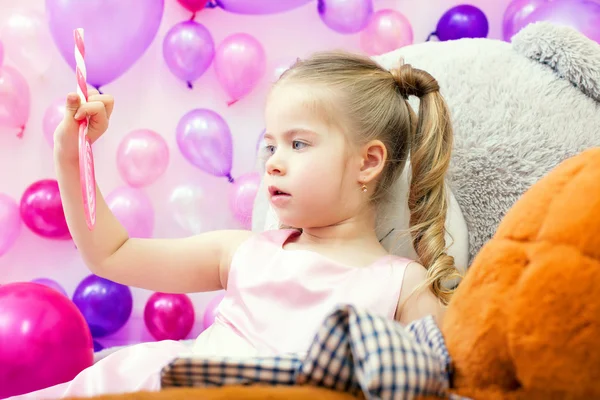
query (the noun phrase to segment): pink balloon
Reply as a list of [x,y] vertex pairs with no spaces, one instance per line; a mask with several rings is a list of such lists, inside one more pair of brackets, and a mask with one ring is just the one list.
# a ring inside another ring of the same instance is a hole
[[4,59],[4,47],[1,41],[0,42],[0,67],[3,63]]
[[71,238],[65,217],[57,181],[52,179],[46,179],[35,182],[28,187],[22,196],[20,204],[20,214],[25,225],[35,233],[46,238],[64,240]]
[[208,2],[208,0],[178,0],[179,3],[188,10],[194,13],[201,10],[205,7]]
[[207,305],[204,313],[203,320],[203,328],[206,329],[213,324],[218,313],[218,307],[225,295],[224,292],[215,296]]
[[317,7],[320,18],[330,29],[342,34],[352,34],[357,33],[364,29],[368,23],[373,13],[373,0],[318,0]]
[[147,301],[144,311],[144,318],[145,324],[152,336],[157,340],[181,340],[187,337],[193,327],[195,319],[195,314],[193,305],[189,297],[184,294],[174,294],[162,293],[156,292]]
[[42,285],[27,282],[6,284],[0,287],[0,314],[2,318],[0,325],[0,398],[27,393],[71,380],[80,372],[93,364],[93,345],[91,333],[84,318],[75,305],[65,296],[55,290]]
[[401,47],[409,45],[413,43],[413,33],[411,25],[409,21],[404,15],[397,11],[389,9],[383,9],[374,13],[367,26],[360,34],[360,43],[363,50],[369,55],[380,55],[397,49]]
[[14,199],[5,194],[0,193],[0,256],[4,255],[14,244],[19,236],[22,223],[19,211],[19,207]]
[[241,176],[235,180],[230,196],[230,207],[232,212],[235,217],[245,228],[250,229],[252,224],[252,212],[255,200],[260,184],[260,174],[253,172]]
[[18,132],[18,137],[22,137],[30,112],[30,89],[25,79],[21,73],[12,67],[6,65],[0,68],[0,127],[5,127]]
[[66,98],[59,98],[52,102],[46,109],[44,114],[42,123],[43,133],[46,140],[49,145],[53,148],[54,146],[54,133],[56,129],[64,117]]
[[169,151],[167,143],[162,136],[152,130],[144,129],[139,129],[131,132],[122,139],[117,151],[117,167],[122,177],[130,186],[137,187],[141,187],[149,185],[155,182],[166,170],[169,163]]
[[152,204],[147,195],[140,189],[125,187],[121,187],[110,193],[106,198],[106,203],[115,216],[124,227],[132,238],[148,238],[152,237],[154,228],[154,212]]
[[237,33],[227,37],[218,47],[214,59],[214,66],[219,83],[226,92],[231,98],[230,104],[234,103],[248,94],[253,90],[265,73],[266,69],[266,54],[264,49],[260,42],[251,35],[244,33]]

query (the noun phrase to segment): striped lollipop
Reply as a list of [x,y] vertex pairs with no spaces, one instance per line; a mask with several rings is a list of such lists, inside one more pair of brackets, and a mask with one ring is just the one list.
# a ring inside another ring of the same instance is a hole
[[[89,230],[92,230],[95,224],[96,216],[96,188],[93,155],[91,147],[91,142],[87,134],[88,130],[88,119],[81,120],[79,131],[79,155],[80,181],[83,200],[83,204],[86,221]],[[85,56],[84,33],[83,29],[79,28],[74,30],[75,51],[77,87],[77,92],[80,97],[82,105],[88,101],[88,94],[86,76],[86,69],[84,60]]]

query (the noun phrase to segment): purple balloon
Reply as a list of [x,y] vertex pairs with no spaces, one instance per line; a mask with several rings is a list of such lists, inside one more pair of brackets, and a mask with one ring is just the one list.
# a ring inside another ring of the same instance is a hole
[[279,13],[291,10],[302,6],[314,0],[310,0],[242,0],[219,0],[215,3],[220,7],[225,10],[232,13],[252,15],[262,15]]
[[206,329],[213,324],[218,313],[218,307],[225,295],[224,292],[217,295],[207,304],[203,317],[203,328]]
[[0,192],[0,256],[4,255],[15,243],[20,234],[22,223],[19,211],[19,207],[14,199],[7,195]]
[[28,187],[22,196],[20,204],[20,211],[21,217],[26,226],[31,229],[34,233],[46,238],[64,240],[71,238],[65,217],[57,181],[50,179],[36,181]]
[[545,4],[550,0],[513,0],[506,9],[503,18],[503,39],[509,42],[511,39],[524,25],[522,25],[525,19],[534,11],[544,4]]
[[172,294],[156,292],[147,301],[144,311],[144,318],[145,324],[152,336],[158,341],[165,340],[181,340],[187,337],[193,327],[195,319],[195,314],[192,302],[188,296],[184,294]]
[[568,26],[578,31],[592,40],[600,44],[600,3],[589,0],[554,0],[541,6],[524,19],[521,25],[516,28],[517,32],[523,27],[531,23],[543,21],[549,22],[561,26]]
[[0,399],[34,391],[71,380],[80,372],[93,364],[93,346],[90,331],[83,316],[69,299],[56,291],[45,286],[28,282],[26,283],[12,283],[0,286],[0,315],[2,319],[0,326]]
[[438,22],[435,34],[441,41],[455,40],[465,38],[483,38],[487,37],[489,30],[489,24],[486,16],[480,9],[471,5],[466,4],[459,5],[450,9],[442,16]]
[[154,229],[154,212],[152,204],[148,196],[140,189],[128,187],[121,187],[110,193],[106,198],[106,202],[109,208],[127,231],[130,237],[135,238],[148,238],[152,237]]
[[75,68],[73,31],[77,28],[83,28],[86,49],[85,60],[88,83],[95,87],[103,86],[115,80],[128,70],[145,52],[155,37],[162,19],[164,7],[164,0],[46,0],[46,10],[51,34],[61,54],[71,68]]
[[130,317],[133,306],[133,299],[131,291],[129,287],[94,275],[88,275],[77,287],[73,296],[73,301],[82,313],[90,328],[93,338],[103,337],[114,333],[124,326]]
[[241,176],[235,180],[229,199],[231,211],[238,222],[240,222],[244,228],[251,229],[252,223],[252,212],[255,200],[260,184],[260,174],[253,172]]
[[351,34],[359,32],[366,27],[373,12],[373,0],[318,0],[318,12],[323,22],[331,29],[339,33],[346,34]]
[[43,285],[53,289],[57,291],[65,296],[67,296],[67,294],[64,288],[54,280],[46,278],[40,278],[30,281],[33,283],[35,283]]
[[211,34],[205,26],[191,20],[178,23],[168,31],[163,42],[163,56],[170,71],[177,77],[187,83],[190,90],[194,81],[204,74],[211,64],[215,53],[215,45]]
[[98,342],[94,340],[93,343],[93,348],[94,352],[98,352],[104,349],[104,346]]
[[227,177],[231,182],[232,154],[232,139],[229,127],[225,120],[217,113],[208,109],[195,109],[185,114],[178,123],[176,130],[176,138],[179,149],[185,158],[193,165],[208,173],[218,177]]

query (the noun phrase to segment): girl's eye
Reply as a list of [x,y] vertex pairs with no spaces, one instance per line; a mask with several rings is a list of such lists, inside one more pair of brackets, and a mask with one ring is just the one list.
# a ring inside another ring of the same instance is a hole
[[294,142],[293,140],[292,146],[294,150],[300,150],[307,146],[307,144],[303,142],[295,140]]
[[275,151],[275,146],[271,145],[267,145],[265,148],[265,152],[269,155],[273,155]]

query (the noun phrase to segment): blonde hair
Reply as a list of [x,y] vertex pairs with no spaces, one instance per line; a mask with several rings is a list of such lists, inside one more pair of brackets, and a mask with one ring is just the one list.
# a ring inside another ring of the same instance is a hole
[[[447,192],[444,178],[450,163],[453,135],[448,108],[440,93],[437,81],[428,73],[404,64],[391,71],[386,70],[370,58],[343,52],[322,52],[304,60],[299,60],[282,75],[279,82],[292,81],[319,85],[324,88],[331,88],[336,96],[335,100],[321,105],[345,110],[347,131],[354,132],[359,143],[365,143],[378,138],[386,147],[389,156],[370,200],[377,202],[384,198],[392,185],[399,177],[410,154],[411,175],[408,202],[410,213],[410,230],[414,247],[421,262],[427,270],[427,279],[425,283],[445,305],[449,302],[454,289],[445,287],[444,283],[460,276],[454,264],[454,259],[446,253],[445,232],[445,223],[448,206]],[[417,117],[407,100],[410,96],[416,96],[421,99]]]

